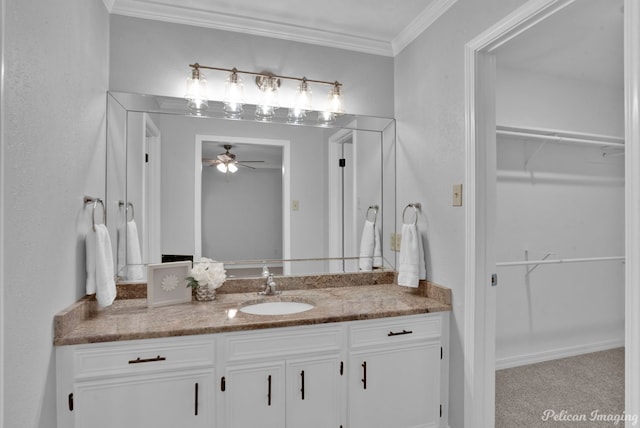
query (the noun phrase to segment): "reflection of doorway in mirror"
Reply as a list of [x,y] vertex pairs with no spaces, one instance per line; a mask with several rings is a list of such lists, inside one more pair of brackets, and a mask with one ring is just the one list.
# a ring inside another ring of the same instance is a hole
[[141,207],[144,211],[141,214],[144,221],[143,227],[140,233],[143,239],[141,247],[143,263],[161,263],[161,220],[160,216],[161,210],[161,133],[159,129],[147,114],[144,115],[145,131],[145,172],[144,176],[145,184],[143,188],[144,193],[143,197],[145,202]]
[[[256,270],[264,265],[259,261],[266,259],[279,260],[290,258],[290,213],[288,209],[290,202],[290,149],[288,140],[281,140],[224,136],[196,135],[195,217],[195,257],[208,257],[218,260],[256,260]],[[238,168],[233,172],[221,172],[214,161],[228,151],[236,157]],[[288,263],[276,262],[270,268],[288,274]]]

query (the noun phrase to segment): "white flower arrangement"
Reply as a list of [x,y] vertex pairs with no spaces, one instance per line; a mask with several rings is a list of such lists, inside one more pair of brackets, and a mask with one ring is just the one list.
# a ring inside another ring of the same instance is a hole
[[191,276],[187,277],[187,286],[194,288],[199,287],[207,287],[212,290],[219,288],[226,281],[226,273],[222,262],[217,262],[211,259],[203,257],[198,261],[194,263],[191,272]]

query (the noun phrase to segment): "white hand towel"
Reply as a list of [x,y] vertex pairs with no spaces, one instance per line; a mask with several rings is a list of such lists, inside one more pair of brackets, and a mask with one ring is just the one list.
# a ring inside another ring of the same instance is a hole
[[417,288],[420,279],[426,279],[426,269],[422,239],[421,235],[416,225],[412,224],[403,224],[399,260],[398,283],[399,285]]
[[116,290],[114,278],[114,270],[112,248],[109,233],[104,224],[95,225],[95,230],[90,230],[86,237],[87,263],[87,294],[92,294],[95,292],[99,306],[103,307],[111,305],[116,296]]
[[375,243],[374,241],[373,262],[373,267],[381,267],[383,266],[381,238],[380,230],[376,222],[374,226],[374,235]]
[[86,295],[95,294],[96,290],[96,233],[92,230],[86,234],[85,239],[86,265],[87,276],[86,277]]
[[372,271],[375,246],[375,224],[369,220],[365,220],[361,238],[360,249],[359,267],[361,271]]
[[142,260],[139,241],[139,238],[136,225],[135,220],[127,221],[126,230],[126,248],[128,271],[127,279],[132,280],[137,280],[143,278]]

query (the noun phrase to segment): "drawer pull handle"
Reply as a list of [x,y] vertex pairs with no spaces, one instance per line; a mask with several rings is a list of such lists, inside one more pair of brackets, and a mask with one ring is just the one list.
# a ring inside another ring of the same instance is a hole
[[195,416],[198,416],[198,408],[199,390],[199,385],[196,381],[195,386],[195,398],[194,396],[195,407],[194,412]]
[[402,332],[396,332],[390,331],[388,334],[388,336],[395,336],[402,335],[411,334],[414,332],[412,331],[408,331],[403,329]]
[[361,380],[363,384],[363,389],[366,390],[367,388],[367,363],[365,360],[362,364],[363,372],[363,379]]
[[305,398],[305,373],[303,369],[300,374],[301,378],[301,399],[304,400]]
[[141,359],[139,356],[137,359],[133,360],[129,360],[129,364],[147,363],[150,362],[164,361],[167,359],[158,355],[158,356],[153,358]]
[[268,406],[271,406],[271,393],[272,381],[272,377],[270,374],[268,377]]

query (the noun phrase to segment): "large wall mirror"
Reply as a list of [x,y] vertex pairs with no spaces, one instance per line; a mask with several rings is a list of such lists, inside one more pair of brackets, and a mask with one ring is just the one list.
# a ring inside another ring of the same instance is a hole
[[321,123],[311,118],[303,124],[288,123],[286,108],[270,122],[255,121],[251,106],[245,106],[244,119],[226,119],[221,104],[210,102],[208,110],[199,114],[190,113],[185,99],[112,92],[108,94],[107,154],[107,221],[112,237],[118,276],[124,281],[145,281],[146,264],[188,258],[207,257],[225,262],[228,276],[260,276],[265,267],[277,275],[358,272],[361,268],[361,240],[366,221],[375,222],[382,252],[381,268],[394,269],[397,255],[388,244],[390,234],[395,232],[396,132],[394,119],[351,115],[338,115],[332,123]]

